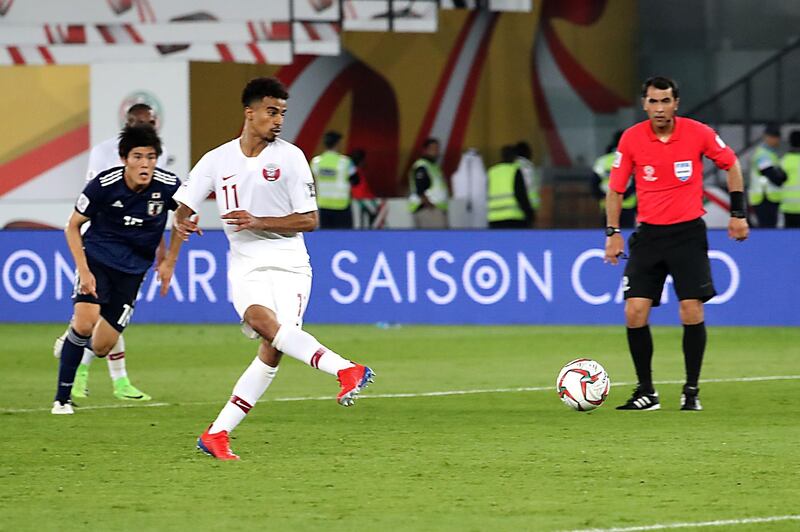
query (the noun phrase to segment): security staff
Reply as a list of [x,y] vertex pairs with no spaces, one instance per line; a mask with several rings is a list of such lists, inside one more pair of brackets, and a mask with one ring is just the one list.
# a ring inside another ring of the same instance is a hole
[[[601,223],[605,223],[605,200],[608,189],[609,178],[616,155],[617,146],[622,135],[623,131],[620,130],[615,133],[611,143],[607,146],[605,154],[597,158],[593,166],[592,187],[592,194],[598,200],[601,213]],[[637,199],[635,193],[635,185],[632,179],[623,196],[622,206],[622,210],[620,214],[620,227],[629,228],[635,227],[636,219],[636,211]]]
[[488,171],[487,218],[490,228],[495,229],[530,228],[534,219],[534,212],[530,202],[528,192],[523,174],[520,165],[516,160],[517,152],[516,147],[511,145],[502,147],[501,154],[502,162],[491,167]]
[[317,192],[317,202],[319,210],[320,227],[324,229],[353,229],[353,221],[351,207],[351,186],[358,185],[359,177],[350,158],[338,152],[342,135],[336,131],[327,131],[322,139],[326,150],[312,159],[310,166],[316,182]]
[[429,138],[424,141],[422,156],[413,163],[409,177],[410,185],[409,208],[413,215],[415,227],[419,229],[444,229],[448,227],[447,213],[448,207],[448,190],[441,168],[437,163],[440,148],[439,141],[434,138]]
[[784,226],[787,228],[800,228],[800,130],[793,130],[789,137],[790,151],[783,156],[780,162],[782,169],[786,176],[786,180],[783,184],[781,190],[781,195],[780,210],[784,216]]
[[781,202],[781,195],[780,186],[785,181],[786,177],[780,167],[778,150],[780,145],[780,129],[777,124],[769,123],[764,130],[763,141],[755,150],[751,158],[750,165],[749,179],[747,187],[749,204],[753,207],[758,227],[767,228],[777,227],[779,206]]

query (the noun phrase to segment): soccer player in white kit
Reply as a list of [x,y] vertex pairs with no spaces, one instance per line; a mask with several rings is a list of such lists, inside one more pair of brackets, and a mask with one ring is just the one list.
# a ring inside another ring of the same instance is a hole
[[276,78],[255,78],[243,90],[244,124],[241,136],[206,153],[191,171],[189,178],[173,197],[178,203],[169,250],[159,269],[163,294],[167,291],[181,244],[194,232],[202,234],[194,217],[202,201],[213,191],[230,245],[229,279],[234,307],[242,320],[242,332],[253,338],[261,338],[257,356],[235,384],[232,395],[215,420],[197,441],[196,447],[219,460],[238,460],[229,447],[229,433],[241,422],[275,377],[283,353],[337,377],[341,386],[337,401],[344,406],[353,405],[358,393],[373,380],[374,373],[370,368],[344,359],[301,328],[311,286],[311,268],[302,233],[314,230],[318,224],[315,187],[311,171],[303,153],[298,147],[279,138],[289,93]]
[[[120,334],[117,342],[107,356],[109,373],[112,380],[114,396],[120,400],[139,401],[150,401],[151,396],[134,386],[128,377],[125,354],[126,350],[124,336]],[[119,154],[119,135],[106,139],[91,148],[86,178],[87,182],[93,180],[100,172],[125,165]],[[96,357],[93,351],[87,347],[76,373],[72,393],[72,398],[84,398],[89,395],[88,382],[90,365]],[[135,103],[126,111],[126,126],[134,126],[147,125],[156,129],[158,124],[158,118],[150,105],[143,103]],[[168,154],[162,144],[162,152],[158,157],[156,166],[161,169],[165,169],[172,164],[172,156]],[[53,353],[56,358],[60,357],[64,342],[69,332],[69,326],[54,344]],[[156,254],[157,264],[164,257],[163,239]],[[88,222],[83,229],[88,228]]]

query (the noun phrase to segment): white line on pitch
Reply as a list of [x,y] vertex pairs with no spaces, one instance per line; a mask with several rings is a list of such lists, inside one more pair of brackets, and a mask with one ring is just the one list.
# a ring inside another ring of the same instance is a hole
[[631,532],[685,528],[728,526],[750,524],[768,523],[786,521],[800,521],[800,515],[786,515],[784,516],[777,516],[750,518],[720,520],[701,522],[669,523],[638,526],[610,528],[598,528],[574,530],[570,532]]
[[[544,391],[554,390],[554,386],[543,386],[539,387],[528,387],[458,390],[406,393],[370,394],[359,396],[359,399],[410,398],[451,396],[496,393],[510,393]],[[220,401],[202,401],[204,402],[148,403],[133,403],[76,407],[80,410],[91,410],[146,407],[181,406],[194,406],[220,403]],[[800,375],[788,375],[784,376],[772,376],[706,379],[701,379],[700,384],[712,383],[755,382],[785,380],[800,380]],[[259,402],[283,402],[332,400],[333,396],[300,396],[298,397],[281,397],[263,399]],[[7,413],[28,413],[49,411],[50,407],[44,408],[17,409],[11,408],[0,408],[0,414]],[[684,380],[665,380],[653,382],[657,385],[666,384],[683,384]],[[634,386],[636,382],[613,382],[611,386]]]

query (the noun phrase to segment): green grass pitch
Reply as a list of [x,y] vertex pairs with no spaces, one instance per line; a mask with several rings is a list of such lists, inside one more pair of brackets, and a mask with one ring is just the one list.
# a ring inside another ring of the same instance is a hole
[[[711,327],[701,390],[704,412],[679,412],[680,383],[658,384],[663,410],[654,412],[617,412],[613,408],[628,398],[632,385],[614,386],[605,406],[588,414],[567,410],[553,389],[559,367],[576,356],[594,357],[606,367],[614,384],[634,381],[622,327],[438,327],[308,326],[308,330],[332,349],[373,367],[378,378],[352,409],[335,404],[336,380],[286,357],[274,384],[233,435],[232,447],[243,459],[237,463],[220,463],[195,450],[195,441],[226,401],[237,378],[254,356],[256,344],[242,337],[236,325],[134,325],[126,332],[128,369],[133,382],[153,396],[152,407],[114,400],[105,361],[94,361],[90,378],[91,394],[72,417],[49,414],[58,369],[50,347],[64,325],[0,325],[0,427],[0,530],[359,530],[548,531],[736,520],[798,514],[800,439],[800,329]],[[682,380],[681,328],[655,327],[654,377],[658,382]],[[739,524],[733,530],[798,530],[800,520]],[[421,396],[429,392],[495,390],[494,392]],[[780,375],[784,379],[740,381],[734,379]],[[522,386],[547,390],[511,391]]]

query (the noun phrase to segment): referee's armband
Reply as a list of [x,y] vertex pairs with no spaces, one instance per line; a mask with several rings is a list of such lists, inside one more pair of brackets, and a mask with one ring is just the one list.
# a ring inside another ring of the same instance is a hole
[[730,192],[730,213],[731,217],[744,219],[748,216],[746,211],[743,192],[739,191]]

